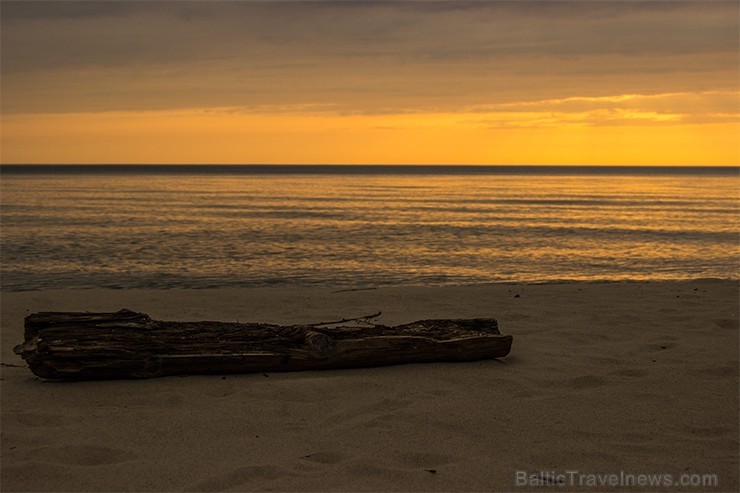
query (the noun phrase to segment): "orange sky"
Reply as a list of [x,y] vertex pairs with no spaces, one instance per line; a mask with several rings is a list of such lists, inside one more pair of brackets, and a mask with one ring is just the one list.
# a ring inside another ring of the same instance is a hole
[[740,161],[740,94],[738,90],[738,4],[734,2],[362,2],[1,2],[2,21],[2,127],[1,163],[314,163],[737,165]]

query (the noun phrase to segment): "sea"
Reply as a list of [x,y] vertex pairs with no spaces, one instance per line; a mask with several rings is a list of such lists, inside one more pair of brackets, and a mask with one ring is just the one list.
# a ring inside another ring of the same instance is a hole
[[47,166],[5,165],[0,167],[0,290],[9,291],[83,288],[152,289],[279,286],[318,286],[341,289],[407,285],[439,286],[490,283],[528,283],[667,280],[709,278],[740,279],[740,167],[615,167],[403,166],[182,166],[104,165]]

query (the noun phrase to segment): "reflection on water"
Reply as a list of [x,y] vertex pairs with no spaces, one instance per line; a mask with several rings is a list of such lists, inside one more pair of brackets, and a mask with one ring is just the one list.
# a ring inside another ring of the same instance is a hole
[[78,287],[190,287],[324,284],[334,286],[406,284],[436,285],[510,281],[724,278],[738,278],[738,177],[733,175],[481,175],[247,174],[117,174],[3,175],[1,202],[2,289],[7,290]]

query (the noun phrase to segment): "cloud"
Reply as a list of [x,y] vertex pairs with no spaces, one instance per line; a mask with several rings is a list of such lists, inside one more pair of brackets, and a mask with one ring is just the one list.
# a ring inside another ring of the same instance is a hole
[[695,113],[701,111],[711,112],[736,111],[740,110],[740,91],[707,91],[705,92],[688,92],[653,94],[623,94],[592,97],[576,96],[559,99],[509,103],[497,105],[479,107],[476,111],[545,111],[578,112],[610,108],[626,110],[640,110],[661,112],[666,111],[672,111],[679,107],[684,113]]
[[740,92],[735,91],[717,92],[696,93],[638,94],[628,94],[594,97],[570,97],[561,99],[508,103],[469,108],[470,113],[480,113],[482,117],[471,120],[490,128],[509,128],[554,127],[573,126],[577,127],[596,126],[689,124],[708,124],[740,121]]
[[126,2],[2,2],[2,112],[9,113],[102,111],[218,107],[331,107],[348,114],[361,113],[450,111],[464,107],[586,96],[592,97],[631,93],[699,92],[737,87],[737,56],[738,6],[736,2],[504,2]]
[[246,61],[263,56],[278,56],[288,62],[305,58],[332,63],[336,58],[385,57],[398,63],[415,62],[467,61],[484,63],[516,57],[664,54],[736,52],[737,12],[736,3],[704,2],[700,9],[692,2],[282,2],[9,2],[3,2],[3,71],[137,64],[241,57]]
[[112,16],[128,15],[141,8],[140,2],[117,1],[119,2],[104,1],[38,1],[24,0],[18,1],[11,0],[3,2],[1,10],[4,22],[11,23],[28,20],[89,19]]

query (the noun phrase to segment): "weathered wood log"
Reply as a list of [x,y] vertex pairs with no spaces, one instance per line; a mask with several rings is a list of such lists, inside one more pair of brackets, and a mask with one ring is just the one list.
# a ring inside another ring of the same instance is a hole
[[48,379],[144,378],[183,374],[214,374],[310,370],[377,366],[440,361],[469,361],[507,356],[513,337],[500,334],[496,319],[424,320],[393,327],[380,325],[330,327],[325,324],[286,326],[254,323],[194,322],[174,322],[153,320],[146,314],[122,310],[115,313],[39,312],[25,318],[25,342],[13,348],[26,362],[35,375]]

